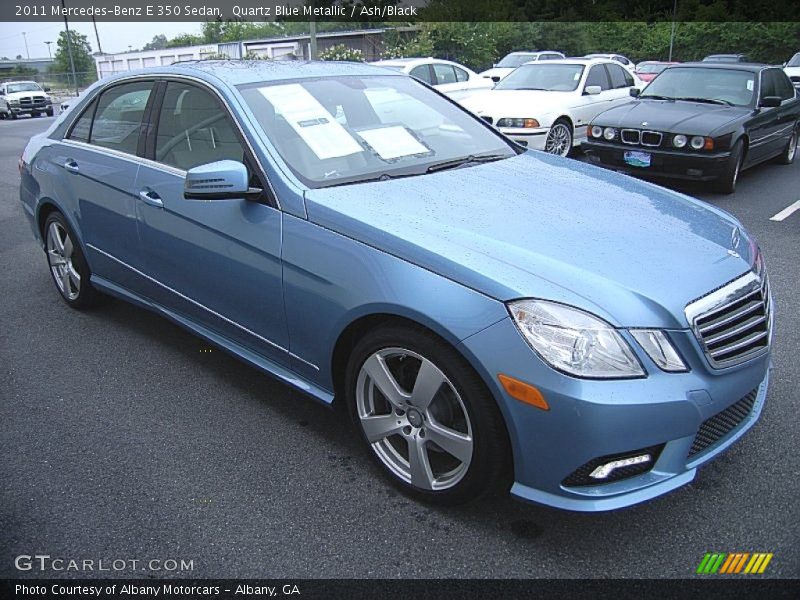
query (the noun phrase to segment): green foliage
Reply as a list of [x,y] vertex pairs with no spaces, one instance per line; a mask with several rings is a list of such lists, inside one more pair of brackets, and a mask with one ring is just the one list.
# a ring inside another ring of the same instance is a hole
[[169,40],[165,47],[167,48],[184,47],[203,44],[204,42],[203,38],[200,36],[189,34],[181,34]]
[[344,44],[337,44],[319,52],[319,60],[342,61],[364,62],[364,57],[362,51],[358,49],[354,49],[350,48]]
[[70,39],[74,70],[78,77],[78,84],[85,84],[96,79],[96,69],[94,60],[91,54],[91,47],[86,36],[70,29],[68,39],[66,31],[60,32],[57,42],[57,49],[53,58],[53,63],[50,69],[52,73],[72,73],[67,40]]
[[167,47],[168,41],[167,37],[163,34],[158,34],[153,37],[152,41],[148,43],[143,46],[142,50],[156,50],[163,49]]

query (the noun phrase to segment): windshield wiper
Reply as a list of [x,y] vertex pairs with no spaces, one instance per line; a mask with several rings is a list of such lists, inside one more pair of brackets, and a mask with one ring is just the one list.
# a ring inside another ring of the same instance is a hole
[[465,166],[471,164],[492,162],[510,157],[504,154],[487,154],[485,155],[471,155],[455,159],[444,161],[430,165],[425,171],[429,173]]
[[687,97],[678,97],[677,100],[705,103],[719,104],[729,106],[734,106],[733,103],[726,100],[714,98]]
[[673,101],[677,98],[651,94],[643,94],[645,95],[640,94],[637,98],[644,99],[651,99],[662,100]]

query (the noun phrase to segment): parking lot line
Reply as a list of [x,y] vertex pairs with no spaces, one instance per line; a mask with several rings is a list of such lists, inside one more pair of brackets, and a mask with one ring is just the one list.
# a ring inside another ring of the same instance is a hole
[[798,200],[776,214],[769,219],[772,221],[783,221],[796,211],[800,209],[800,200]]

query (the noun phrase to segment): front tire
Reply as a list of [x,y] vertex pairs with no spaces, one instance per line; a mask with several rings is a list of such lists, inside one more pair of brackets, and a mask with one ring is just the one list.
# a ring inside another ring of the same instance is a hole
[[564,157],[568,156],[573,146],[573,133],[570,125],[565,119],[558,119],[551,127],[546,136],[545,147],[546,152]]
[[61,297],[70,307],[78,309],[87,308],[96,304],[101,300],[102,296],[90,283],[91,272],[75,236],[61,213],[54,211],[47,217],[44,227],[45,246],[49,269],[54,283]]
[[352,417],[371,455],[393,482],[409,495],[425,501],[447,505],[465,503],[506,484],[511,463],[507,434],[496,403],[477,374],[447,343],[421,327],[392,325],[372,331],[355,346],[348,364],[345,383],[346,400]]
[[734,146],[731,153],[728,164],[725,170],[715,183],[715,188],[717,192],[724,194],[732,194],[735,190],[738,179],[740,173],[744,155],[744,145],[742,140],[738,140]]
[[797,152],[798,137],[800,136],[800,126],[796,126],[783,152],[777,159],[778,164],[788,165],[793,163]]
[[54,109],[50,109],[46,111],[46,115],[49,117],[53,117],[54,115]]

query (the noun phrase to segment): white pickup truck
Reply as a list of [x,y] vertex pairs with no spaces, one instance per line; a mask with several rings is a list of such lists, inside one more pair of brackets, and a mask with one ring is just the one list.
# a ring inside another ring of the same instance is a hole
[[15,119],[22,114],[27,114],[37,118],[41,113],[53,117],[54,111],[51,95],[47,94],[49,88],[41,88],[38,83],[31,81],[0,82],[0,112],[6,112],[10,118]]

